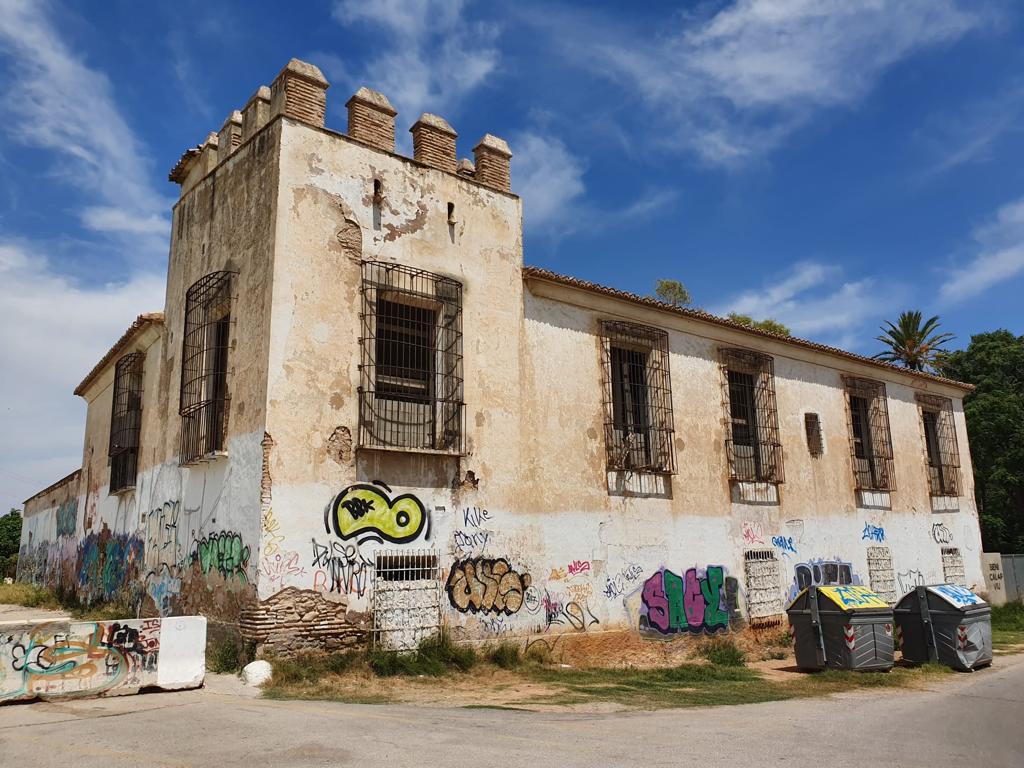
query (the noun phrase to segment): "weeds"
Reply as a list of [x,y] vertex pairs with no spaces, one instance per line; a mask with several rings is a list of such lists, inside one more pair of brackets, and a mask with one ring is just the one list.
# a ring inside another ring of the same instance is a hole
[[0,604],[10,604],[36,608],[56,610],[61,608],[60,602],[51,591],[34,585],[19,582],[12,584],[0,584]]
[[370,668],[379,676],[412,675],[439,676],[454,670],[465,672],[472,668],[479,661],[476,652],[472,647],[456,645],[446,631],[438,635],[423,640],[416,651],[409,653],[403,653],[375,649],[370,652],[368,660]]
[[517,668],[522,664],[523,656],[518,645],[511,642],[505,641],[487,651],[487,658],[490,662],[503,669],[507,670]]
[[1016,602],[1000,606],[993,606],[991,609],[991,616],[992,626],[994,630],[1018,632],[1024,632],[1024,603]]
[[740,649],[732,638],[724,637],[714,637],[702,642],[697,649],[698,655],[717,666],[728,667],[743,667],[746,663],[746,654]]

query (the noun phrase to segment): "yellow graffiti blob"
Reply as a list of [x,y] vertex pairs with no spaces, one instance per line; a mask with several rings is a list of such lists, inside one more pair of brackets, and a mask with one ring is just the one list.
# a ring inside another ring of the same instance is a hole
[[376,536],[393,543],[404,543],[413,540],[419,536],[426,522],[425,508],[418,498],[410,494],[401,495],[392,500],[380,489],[372,485],[358,484],[349,487],[337,496],[330,509],[330,526],[335,534],[344,540],[363,535],[371,537]]

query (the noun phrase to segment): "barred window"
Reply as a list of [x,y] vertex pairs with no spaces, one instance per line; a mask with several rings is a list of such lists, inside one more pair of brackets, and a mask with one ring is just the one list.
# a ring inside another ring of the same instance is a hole
[[885,385],[880,382],[854,377],[844,377],[849,415],[850,440],[855,486],[858,490],[895,491],[895,478],[893,462],[893,448],[891,438]]
[[674,433],[667,332],[647,326],[620,321],[601,321],[605,419],[605,435],[608,469],[670,474],[675,472]]
[[119,358],[115,368],[109,447],[110,467],[109,493],[135,487],[136,481],[140,430],[141,426],[144,353],[134,352]]
[[230,398],[227,383],[229,349],[231,336],[234,272],[220,271],[206,275],[189,288],[186,297],[182,360],[182,375],[179,413],[182,417],[180,463],[185,464],[224,449],[227,417]]
[[930,493],[934,496],[958,496],[960,492],[960,455],[957,442],[951,399],[918,393],[917,398],[921,413],[929,477]]
[[779,483],[784,482],[782,445],[780,441],[774,384],[773,361],[770,356],[742,349],[722,349],[720,353],[723,370],[728,422],[730,427],[726,443],[731,475],[734,480],[750,482]]
[[462,353],[462,285],[451,278],[399,265],[372,261],[363,263],[361,326],[360,407],[360,445],[365,447],[400,448],[457,453],[465,453]]

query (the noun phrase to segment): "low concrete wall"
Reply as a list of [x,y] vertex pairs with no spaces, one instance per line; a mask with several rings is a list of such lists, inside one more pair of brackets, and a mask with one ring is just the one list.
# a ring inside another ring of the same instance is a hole
[[55,699],[134,694],[144,688],[183,689],[202,686],[205,673],[206,618],[193,616],[158,619],[131,619],[115,621],[84,621],[62,620],[39,623],[11,622],[0,623],[0,703],[34,699]]

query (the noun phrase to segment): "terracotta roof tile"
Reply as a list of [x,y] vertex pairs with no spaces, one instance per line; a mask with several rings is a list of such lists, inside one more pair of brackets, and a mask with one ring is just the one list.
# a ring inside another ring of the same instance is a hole
[[162,312],[140,314],[132,324],[100,360],[86,376],[74,391],[74,395],[81,396],[88,385],[92,382],[114,357],[118,355],[131,340],[140,330],[149,325],[162,325],[164,321],[164,316]]
[[910,376],[954,386],[969,391],[974,389],[973,385],[932,374],[913,370],[834,347],[802,339],[753,328],[701,310],[674,306],[657,300],[536,267],[523,268],[523,278],[533,278],[585,290],[717,325],[735,329],[754,336],[770,338],[780,342],[833,355]]

